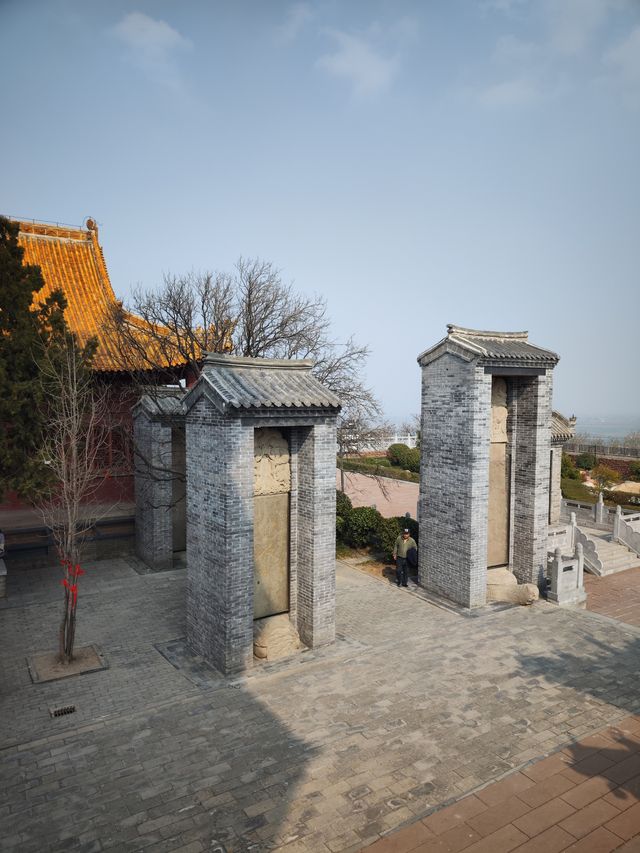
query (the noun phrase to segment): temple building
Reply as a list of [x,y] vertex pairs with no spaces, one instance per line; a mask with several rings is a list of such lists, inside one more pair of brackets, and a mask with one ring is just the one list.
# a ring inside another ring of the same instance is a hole
[[[35,301],[41,303],[56,290],[62,290],[67,301],[65,318],[70,329],[84,345],[92,336],[99,342],[92,366],[110,386],[114,393],[105,466],[109,475],[98,495],[99,502],[133,503],[134,493],[131,409],[137,395],[121,353],[113,339],[109,336],[105,318],[118,305],[110,280],[95,221],[89,218],[84,228],[25,220],[10,220],[19,224],[18,242],[24,251],[23,264],[39,266],[45,285],[34,296]],[[8,495],[2,508],[15,509],[23,504]],[[131,318],[141,324],[139,318]]]
[[19,221],[18,243],[24,250],[24,264],[40,266],[45,285],[35,296],[36,301],[42,302],[57,289],[62,290],[67,301],[65,318],[71,330],[84,345],[91,336],[98,339],[98,348],[94,361],[94,368],[101,372],[121,372],[121,361],[104,327],[104,317],[116,301],[101,247],[98,241],[98,230],[94,220],[88,219],[85,228],[81,228],[28,221]]

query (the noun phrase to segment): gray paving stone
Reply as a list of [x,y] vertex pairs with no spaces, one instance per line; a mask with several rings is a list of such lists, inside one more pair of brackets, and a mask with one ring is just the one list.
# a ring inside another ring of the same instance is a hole
[[[271,666],[255,667],[248,676],[193,683],[192,672],[174,667],[156,649],[184,636],[184,571],[139,575],[121,559],[89,565],[79,610],[79,642],[98,642],[110,661],[110,669],[65,681],[33,685],[26,671],[25,656],[54,645],[61,597],[55,571],[35,571],[9,577],[10,599],[0,615],[0,720],[0,835],[5,850],[179,850],[259,851],[281,847],[313,853],[353,849],[448,798],[460,795],[562,744],[574,734],[597,730],[640,708],[639,631],[587,613],[566,612],[540,604],[528,609],[485,609],[470,618],[341,566],[338,570],[338,643]],[[52,721],[47,707],[73,699],[77,714]]]

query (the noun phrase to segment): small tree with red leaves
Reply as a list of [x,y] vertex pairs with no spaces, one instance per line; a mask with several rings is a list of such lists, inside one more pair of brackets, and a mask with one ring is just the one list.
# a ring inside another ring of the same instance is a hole
[[51,530],[62,565],[65,602],[59,634],[60,660],[68,664],[73,658],[78,594],[78,579],[85,573],[80,565],[83,545],[93,525],[109,509],[96,505],[95,498],[107,474],[104,462],[108,438],[108,400],[106,390],[99,385],[90,369],[91,361],[96,348],[95,340],[82,347],[73,335],[67,333],[62,340],[47,348],[40,362],[41,378],[46,399],[46,426],[42,448],[43,460],[50,473],[49,485],[38,503],[45,524]]

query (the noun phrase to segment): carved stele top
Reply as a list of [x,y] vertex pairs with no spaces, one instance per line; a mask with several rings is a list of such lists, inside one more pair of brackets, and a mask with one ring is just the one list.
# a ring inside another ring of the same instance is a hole
[[507,428],[507,417],[508,413],[507,402],[507,387],[505,379],[500,377],[494,377],[492,385],[491,406],[491,443],[505,443],[508,441]]
[[289,492],[291,488],[290,454],[287,440],[278,429],[264,428],[255,431],[254,450],[254,495],[265,495]]

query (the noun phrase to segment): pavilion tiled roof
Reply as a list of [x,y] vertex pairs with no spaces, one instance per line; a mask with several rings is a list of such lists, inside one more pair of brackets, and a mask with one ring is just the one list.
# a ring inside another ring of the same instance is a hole
[[418,362],[423,365],[438,358],[445,351],[464,353],[467,360],[476,359],[483,364],[520,367],[537,367],[541,368],[552,367],[560,360],[556,353],[533,344],[528,340],[528,332],[503,332],[475,330],[449,324],[447,337],[418,357]]
[[209,354],[205,359],[201,378],[184,399],[187,410],[204,393],[208,394],[219,408],[226,412],[280,408],[293,409],[297,408],[339,410],[341,405],[338,397],[316,379],[311,372],[314,363],[308,360],[288,360],[238,357],[224,354]]

